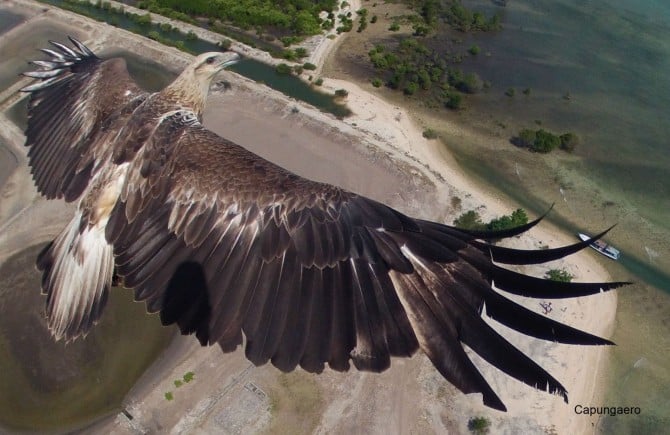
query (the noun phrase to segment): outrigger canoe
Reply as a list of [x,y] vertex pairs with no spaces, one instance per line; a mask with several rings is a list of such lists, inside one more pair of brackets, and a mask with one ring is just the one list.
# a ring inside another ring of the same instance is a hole
[[[620,255],[620,251],[612,246],[600,240],[597,240],[592,243],[589,246],[604,255],[614,260],[618,260]],[[578,237],[583,241],[589,240],[592,237],[582,233],[578,233]]]

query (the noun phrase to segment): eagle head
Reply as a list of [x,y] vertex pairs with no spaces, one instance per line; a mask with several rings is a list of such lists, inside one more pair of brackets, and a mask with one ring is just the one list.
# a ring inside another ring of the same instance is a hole
[[205,81],[208,85],[216,74],[225,68],[237,62],[241,58],[237,53],[230,51],[224,52],[210,52],[199,54],[189,68],[192,68],[195,78],[200,81]]
[[173,101],[178,102],[182,105],[188,105],[200,117],[204,108],[205,101],[208,93],[209,87],[214,76],[223,69],[235,63],[240,59],[240,55],[231,51],[224,52],[209,52],[198,55],[195,59],[180,75],[172,84],[162,91],[163,97],[168,101]]

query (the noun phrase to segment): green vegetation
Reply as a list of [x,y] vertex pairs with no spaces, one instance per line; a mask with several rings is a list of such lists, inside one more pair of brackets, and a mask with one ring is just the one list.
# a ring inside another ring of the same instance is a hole
[[574,276],[567,271],[563,269],[552,269],[545,273],[545,278],[553,281],[564,282],[571,282]]
[[576,147],[579,143],[578,137],[573,132],[568,132],[560,136],[560,148],[565,151],[569,152],[573,152]]
[[486,17],[483,13],[471,10],[462,5],[461,0],[406,0],[403,2],[416,11],[416,15],[409,17],[413,24],[415,30],[415,34],[427,34],[443,23],[461,32],[474,32],[481,31],[485,32],[498,30],[501,28],[500,17],[497,13],[490,17]]
[[183,384],[184,383],[180,380],[174,380],[174,384],[176,388],[178,388],[182,386]]
[[172,392],[166,392],[164,395],[165,399],[169,401],[172,401],[174,398],[174,396]]
[[481,50],[479,46],[475,45],[472,45],[468,50],[468,51],[471,55],[475,55],[479,54]]
[[478,212],[471,210],[462,214],[453,221],[453,225],[459,228],[471,230],[480,230],[499,231],[514,228],[528,223],[528,218],[524,209],[517,209],[509,215],[505,215],[498,218],[493,219],[487,223],[483,223]]
[[434,130],[429,128],[425,130],[424,130],[422,134],[424,138],[429,139],[435,139],[438,137],[438,133]]
[[359,15],[359,26],[357,30],[359,33],[363,31],[367,26],[367,18],[368,10],[364,8],[357,10],[357,14]]
[[345,89],[337,89],[334,93],[335,96],[339,98],[344,98],[348,96],[348,91]]
[[323,80],[322,78],[318,78],[314,81],[314,85],[317,86],[321,86],[323,84]]
[[371,82],[374,87],[378,88],[382,86],[383,85],[383,81],[382,80],[378,78],[374,78]]
[[292,35],[301,37],[317,34],[322,31],[322,20],[318,17],[321,11],[332,13],[338,4],[336,0],[318,0],[310,2],[302,0],[286,0],[279,2],[270,2],[262,0],[192,0],[188,1],[176,0],[147,0],[140,2],[139,7],[174,18],[171,14],[181,14],[179,19],[193,22],[196,17],[207,17],[212,24],[217,20],[245,30],[260,29],[264,32],[270,32],[278,36]]
[[545,153],[549,153],[554,149],[559,147],[565,151],[570,152],[574,151],[579,142],[578,137],[573,133],[569,132],[558,136],[543,129],[534,130],[528,129],[524,129],[519,132],[518,136],[512,139],[512,143],[518,146],[529,149],[534,152]]
[[528,223],[528,217],[524,209],[519,208],[513,212],[509,215],[505,215],[499,218],[494,219],[489,222],[486,226],[487,230],[497,231],[509,229],[524,225]]
[[489,18],[485,17],[482,13],[469,10],[463,6],[459,0],[453,0],[444,5],[439,0],[424,0],[425,4],[437,3],[442,6],[441,15],[447,22],[455,28],[463,32],[480,31],[484,32],[497,30],[501,29],[500,16],[496,14]]
[[445,107],[449,109],[458,109],[462,107],[462,98],[459,94],[473,94],[483,90],[484,84],[480,77],[474,73],[466,73],[450,65],[449,58],[425,46],[419,38],[410,37],[402,40],[396,47],[392,49],[380,44],[376,45],[368,54],[371,62],[388,87],[401,90],[407,95],[414,95],[420,93],[422,98],[429,107]]
[[291,72],[293,71],[292,67],[287,64],[283,63],[279,63],[275,68],[276,72],[279,74],[283,74],[287,75],[292,73]]
[[479,435],[483,435],[489,433],[490,428],[491,424],[488,418],[484,417],[474,417],[469,419],[468,424],[468,430],[473,433]]
[[472,230],[481,230],[485,229],[485,224],[481,221],[481,217],[478,212],[474,210],[470,210],[461,214],[460,216],[453,221],[453,225],[458,228]]
[[316,70],[317,68],[317,66],[316,65],[312,63],[307,62],[303,64],[303,68],[306,70]]
[[[109,2],[99,1],[95,3],[91,3],[87,0],[66,0],[61,3],[57,3],[59,7],[76,13],[85,16],[117,26],[119,25],[121,19],[126,19],[131,21],[136,25],[128,29],[133,32],[145,36],[162,44],[175,47],[182,51],[194,54],[196,54],[185,46],[184,41],[178,38],[183,35],[184,39],[195,41],[199,38],[192,31],[184,35],[177,29],[168,24],[152,25],[151,17],[149,13],[141,14],[137,14],[126,11],[123,6],[115,7]],[[171,18],[189,22],[195,22],[187,16],[182,16],[178,13],[173,14],[165,13],[164,15]],[[104,17],[92,12],[90,8],[97,8],[104,12]],[[162,36],[159,30],[165,33],[170,33],[170,38]]]

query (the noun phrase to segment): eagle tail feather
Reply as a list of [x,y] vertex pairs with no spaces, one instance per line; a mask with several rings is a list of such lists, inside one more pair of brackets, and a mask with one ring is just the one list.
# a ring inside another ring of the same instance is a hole
[[46,306],[47,324],[53,336],[57,339],[73,340],[80,336],[85,336],[95,323],[99,320],[106,303],[114,271],[114,263],[112,247],[105,239],[103,229],[86,226],[81,230],[81,213],[79,212],[57,238],[46,247],[38,257],[37,266],[42,273],[42,292],[47,295]]

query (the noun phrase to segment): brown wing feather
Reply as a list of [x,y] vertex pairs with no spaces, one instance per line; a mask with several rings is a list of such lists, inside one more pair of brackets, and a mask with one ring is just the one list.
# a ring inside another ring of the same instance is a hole
[[[490,261],[488,245],[474,240],[475,236],[440,224],[412,219],[380,203],[326,184],[309,181],[276,166],[203,128],[183,111],[164,117],[132,161],[124,190],[113,211],[107,227],[107,240],[113,244],[119,271],[128,286],[135,288],[137,299],[146,300],[150,310],[160,310],[163,323],[177,323],[183,333],[195,333],[202,343],[217,343],[226,351],[234,350],[246,336],[246,355],[255,365],[271,362],[284,371],[300,366],[309,371],[320,372],[326,363],[336,370],[348,370],[351,361],[360,370],[382,371],[389,367],[391,356],[409,356],[421,347],[442,374],[462,391],[483,393],[486,405],[503,410],[504,405],[468,358],[460,343],[466,343],[499,369],[526,383],[567,397],[566,391],[555,379],[490,329],[480,316],[486,303],[487,314],[519,331],[542,338],[581,344],[608,344],[605,340],[528,312],[491,289],[492,277],[501,273]],[[572,294],[591,294],[600,284],[571,287]],[[510,276],[505,285],[538,284]],[[195,273],[193,280],[176,280],[186,269]],[[530,258],[528,253],[508,253],[509,258]]]
[[38,191],[50,199],[63,197],[68,201],[73,201],[80,196],[97,170],[100,160],[110,152],[105,137],[107,130],[115,131],[115,121],[134,98],[140,101],[146,94],[136,85],[127,72],[125,62],[121,57],[102,61],[77,41],[73,40],[75,48],[69,48],[61,44],[53,43],[55,50],[42,50],[50,56],[49,61],[37,61],[33,63],[41,68],[23,74],[41,80],[24,88],[24,92],[31,92],[28,107],[28,126],[26,132],[29,162]]

